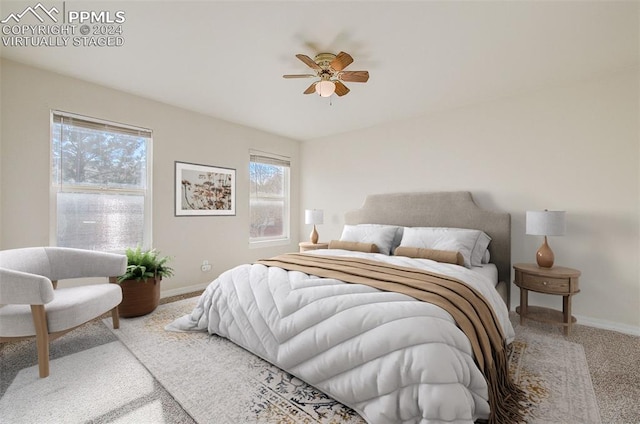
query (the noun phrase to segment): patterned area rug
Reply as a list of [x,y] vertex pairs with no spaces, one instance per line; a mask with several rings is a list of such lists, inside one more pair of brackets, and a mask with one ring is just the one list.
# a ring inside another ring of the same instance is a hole
[[[197,300],[193,298],[161,306],[151,314],[143,317],[121,320],[121,328],[113,332],[198,423],[364,423],[363,419],[352,410],[330,398],[314,388],[223,338],[202,333],[185,333],[165,332],[164,327],[178,317],[191,311]],[[600,423],[600,418],[582,346],[566,341],[527,333],[526,328],[521,328],[511,350],[510,365],[516,380],[527,393],[528,423]]]

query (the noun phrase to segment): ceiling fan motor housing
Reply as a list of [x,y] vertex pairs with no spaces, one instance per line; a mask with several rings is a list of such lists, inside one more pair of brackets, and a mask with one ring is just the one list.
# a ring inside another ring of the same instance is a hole
[[326,53],[320,53],[315,56],[314,61],[322,68],[326,70],[330,67],[330,63],[336,58],[336,54]]

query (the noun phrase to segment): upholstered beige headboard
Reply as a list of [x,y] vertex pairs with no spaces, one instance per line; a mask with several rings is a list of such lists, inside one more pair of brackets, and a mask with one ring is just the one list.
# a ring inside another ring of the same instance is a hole
[[361,209],[347,212],[345,216],[345,224],[362,224],[366,223],[395,225],[411,227],[450,227],[476,229],[482,230],[492,238],[489,248],[492,263],[496,265],[500,283],[498,289],[509,308],[510,302],[510,289],[511,261],[510,240],[511,218],[509,213],[489,211],[481,209],[474,201],[470,192],[462,191],[458,192],[428,192],[377,194],[367,196]]

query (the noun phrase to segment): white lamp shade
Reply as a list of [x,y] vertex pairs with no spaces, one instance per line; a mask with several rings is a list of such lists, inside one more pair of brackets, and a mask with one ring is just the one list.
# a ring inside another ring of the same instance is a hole
[[316,84],[315,89],[316,93],[323,97],[330,97],[335,91],[335,87],[336,87],[334,82],[326,80],[322,80]]
[[561,236],[565,234],[566,230],[565,211],[526,211],[526,234],[531,235],[556,236]]
[[305,210],[305,224],[323,224],[323,210],[313,209],[309,209]]

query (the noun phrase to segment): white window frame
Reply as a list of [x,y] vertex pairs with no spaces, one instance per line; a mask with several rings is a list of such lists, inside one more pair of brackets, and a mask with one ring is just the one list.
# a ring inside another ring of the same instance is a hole
[[[250,248],[258,248],[285,245],[291,243],[291,192],[290,188],[291,184],[291,160],[289,157],[272,153],[256,150],[250,150],[249,155],[249,165],[248,170],[250,173],[250,167],[252,162],[256,162],[283,166],[285,169],[283,193],[284,208],[283,217],[283,236],[267,237],[253,238],[249,233],[249,244]],[[249,205],[249,217],[251,214],[251,200],[254,196],[250,188],[248,197]],[[249,181],[252,179],[249,174]]]
[[[107,130],[132,134],[137,133],[147,138],[146,153],[146,174],[145,189],[133,189],[111,188],[106,187],[100,188],[65,184],[65,187],[76,193],[94,193],[98,192],[114,194],[135,194],[144,196],[144,217],[143,238],[141,246],[144,250],[152,248],[152,184],[153,178],[152,174],[153,162],[152,158],[153,132],[149,129],[105,120],[57,110],[50,110],[50,138],[49,142],[50,160],[49,172],[50,178],[50,232],[49,237],[50,245],[57,246],[57,194],[63,191],[62,183],[54,178],[53,171],[53,154],[52,149],[54,122],[57,117],[71,121],[83,122],[95,127],[102,126]],[[124,251],[118,251],[115,253],[124,253]]]

